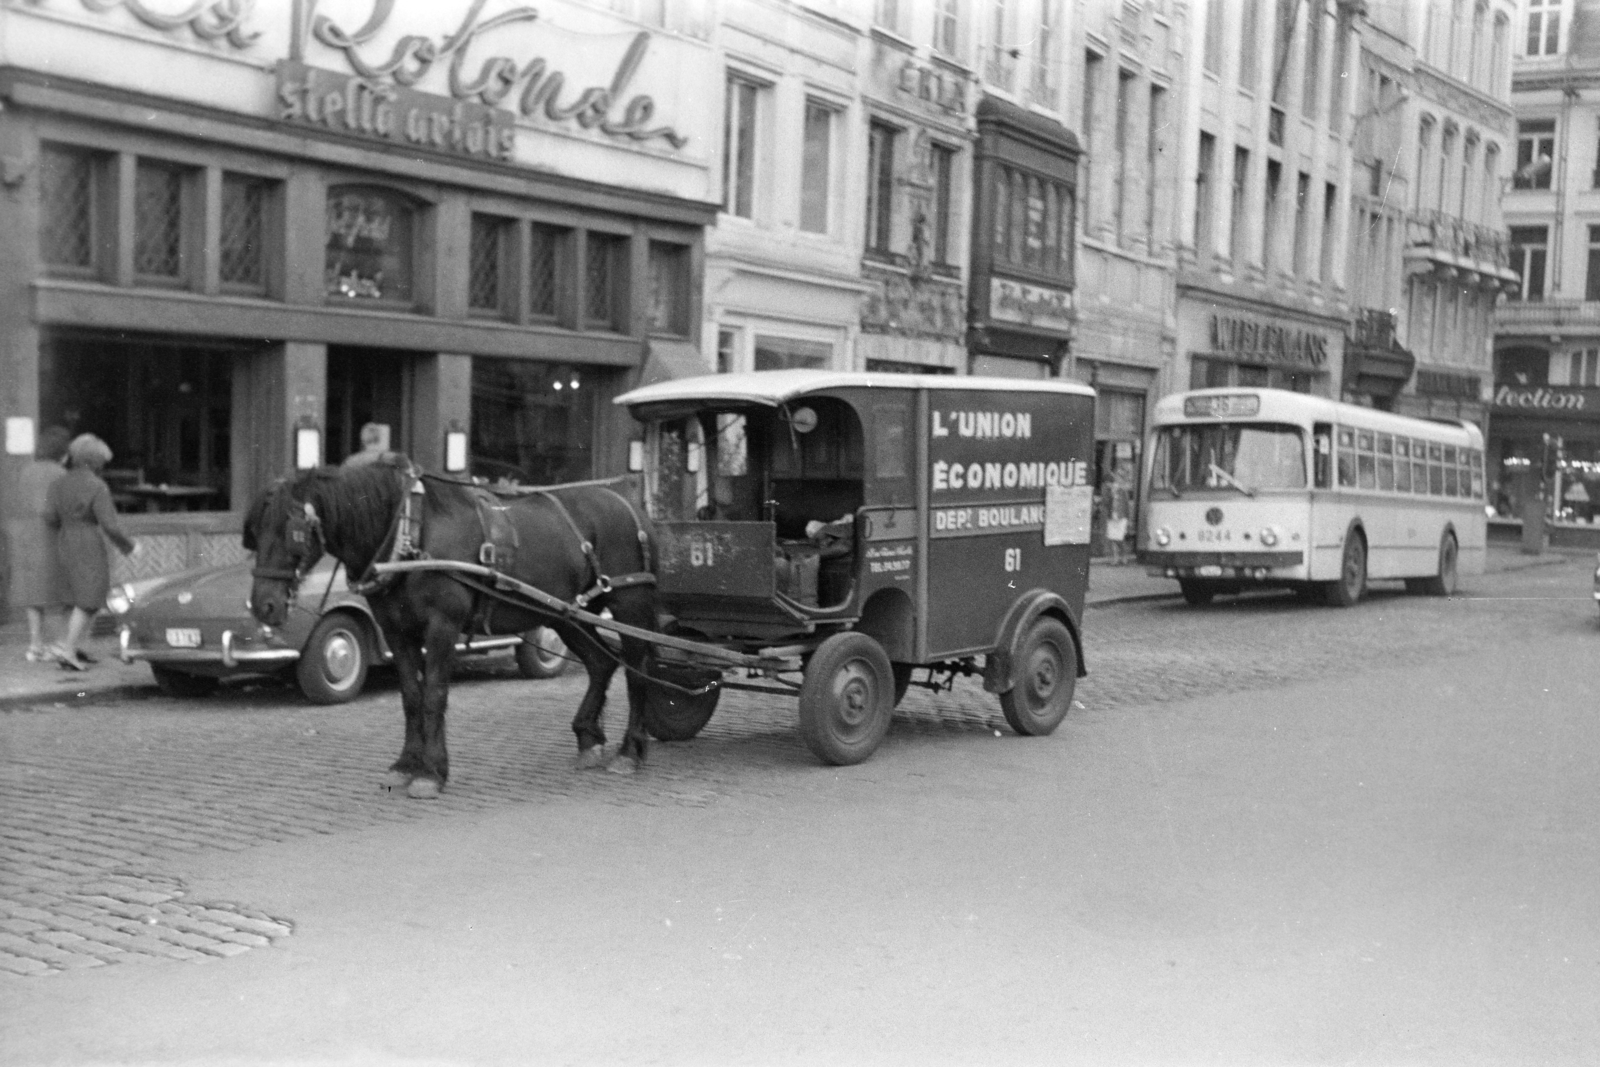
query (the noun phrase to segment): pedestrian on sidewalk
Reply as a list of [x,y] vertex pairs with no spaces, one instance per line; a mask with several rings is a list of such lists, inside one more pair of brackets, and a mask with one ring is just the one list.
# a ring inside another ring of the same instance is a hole
[[107,443],[92,434],[81,434],[68,447],[69,470],[48,488],[44,519],[55,532],[56,545],[72,609],[64,639],[49,650],[65,669],[85,671],[89,661],[78,647],[95,613],[104,606],[110,585],[110,571],[106,539],[129,557],[135,554],[137,546],[121,529],[109,488],[99,474],[113,456]]
[[35,456],[19,474],[19,514],[13,526],[13,570],[11,587],[13,602],[26,608],[29,639],[25,657],[29,663],[50,661],[47,612],[65,611],[67,599],[53,532],[44,519],[50,485],[67,473],[63,463],[71,437],[70,432],[61,426],[50,426],[41,431],[36,444]]

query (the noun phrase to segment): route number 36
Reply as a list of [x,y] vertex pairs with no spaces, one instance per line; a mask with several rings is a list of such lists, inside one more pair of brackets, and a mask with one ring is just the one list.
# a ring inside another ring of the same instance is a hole
[[1004,570],[1007,572],[1013,572],[1020,571],[1022,566],[1020,548],[1008,548],[1004,550]]
[[708,567],[714,565],[714,543],[710,540],[695,539],[690,541],[689,548],[690,564],[694,567]]

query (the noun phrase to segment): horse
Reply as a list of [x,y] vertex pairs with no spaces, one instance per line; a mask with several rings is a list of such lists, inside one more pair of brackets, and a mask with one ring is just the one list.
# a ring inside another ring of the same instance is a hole
[[400,454],[363,466],[314,469],[280,481],[257,496],[246,516],[242,544],[255,554],[250,611],[263,626],[282,626],[299,580],[325,552],[340,560],[368,602],[395,658],[405,718],[404,746],[389,771],[387,785],[414,798],[438,798],[449,777],[445,719],[451,656],[462,631],[519,633],[543,624],[555,630],[588,671],[588,687],[572,722],[579,750],[577,767],[631,774],[643,764],[648,744],[643,717],[653,647],[640,637],[620,637],[621,663],[626,668],[629,712],[625,734],[613,758],[607,761],[601,716],[619,657],[591,626],[497,591],[491,581],[441,569],[410,569],[379,576],[374,564],[411,559],[481,563],[557,598],[644,630],[658,628],[648,524],[622,495],[600,481],[494,494],[470,481],[422,472]]

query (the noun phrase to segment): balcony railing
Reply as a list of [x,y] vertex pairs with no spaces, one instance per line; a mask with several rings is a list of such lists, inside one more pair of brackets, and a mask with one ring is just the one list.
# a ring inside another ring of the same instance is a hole
[[1509,238],[1506,233],[1475,224],[1437,210],[1410,212],[1408,219],[1408,246],[1498,268],[1509,268]]

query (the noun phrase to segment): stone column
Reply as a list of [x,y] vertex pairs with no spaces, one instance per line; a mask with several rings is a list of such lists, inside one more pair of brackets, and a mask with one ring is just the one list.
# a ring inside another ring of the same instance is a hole
[[407,414],[409,438],[404,447],[414,461],[427,470],[441,472],[445,470],[445,434],[457,431],[470,434],[471,376],[472,360],[470,356],[439,353],[420,355],[414,358],[412,369],[411,409]]

